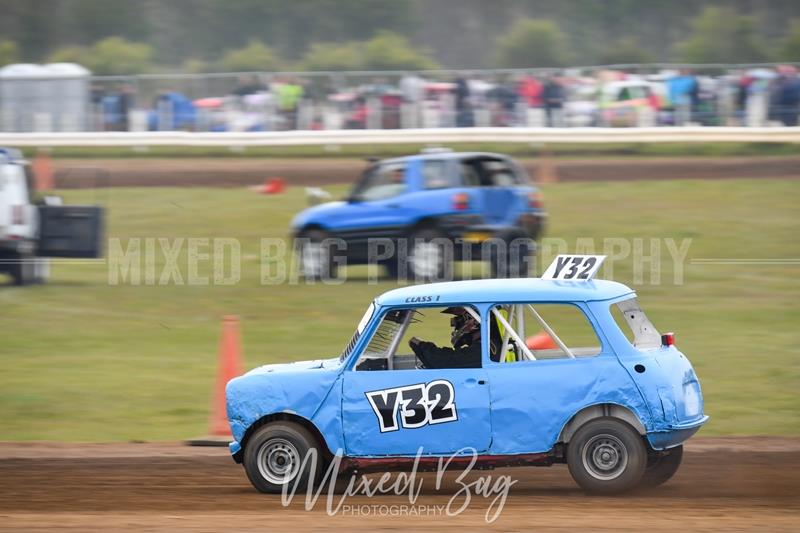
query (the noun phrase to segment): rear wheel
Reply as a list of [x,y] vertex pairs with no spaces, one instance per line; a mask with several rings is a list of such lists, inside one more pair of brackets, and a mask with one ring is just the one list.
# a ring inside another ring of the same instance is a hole
[[574,435],[568,445],[567,456],[568,467],[573,478],[586,492],[598,494],[616,494],[628,491],[635,487],[641,480],[647,464],[647,450],[641,437],[631,426],[617,419],[611,418],[599,418],[591,421],[582,426]]
[[[405,261],[407,275],[409,279],[423,282],[440,281],[452,276],[453,253],[452,246],[448,246],[449,241],[438,231],[434,229],[423,229],[415,232],[408,240],[405,257],[400,254],[396,257],[398,261]],[[402,269],[398,269],[395,273],[402,273]]]
[[681,445],[652,456],[649,460],[644,475],[641,481],[641,485],[647,487],[656,487],[666,482],[674,476],[681,464],[683,452],[683,446]]
[[[300,425],[289,422],[273,422],[259,429],[247,442],[243,458],[243,464],[248,477],[255,488],[263,493],[280,493],[286,484],[299,491],[304,490],[312,479],[318,479],[322,468],[322,459],[317,441],[310,432]],[[310,457],[303,463],[309,453],[316,453],[316,461]]]
[[24,254],[18,254],[12,258],[12,263],[10,266],[10,273],[13,279],[15,285],[22,286],[31,284],[35,282],[35,270],[36,266],[33,260],[34,259],[32,255]]
[[530,273],[530,258],[535,249],[535,245],[532,244],[530,240],[521,236],[517,236],[501,241],[502,246],[495,246],[491,247],[491,255],[489,258],[492,278],[520,278],[529,277]]

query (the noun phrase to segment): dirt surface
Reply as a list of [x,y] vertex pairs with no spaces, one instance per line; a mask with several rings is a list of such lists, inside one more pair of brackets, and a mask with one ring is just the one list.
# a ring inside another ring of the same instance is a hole
[[[321,186],[340,183],[352,183],[363,170],[366,164],[362,159],[253,159],[247,158],[141,159],[61,159],[53,161],[56,184],[58,188],[75,188],[121,186],[206,186],[231,187],[260,184],[272,177],[282,177],[289,185],[306,186]],[[565,159],[524,159],[520,161],[536,181],[554,177],[560,181],[657,180],[672,179],[776,178],[791,179],[800,178],[800,157],[776,157],[674,158],[614,158],[569,160]]]
[[[224,448],[191,448],[176,444],[132,444],[88,445],[0,443],[0,529],[34,531],[53,528],[70,531],[101,530],[253,530],[296,531],[342,529],[371,532],[375,529],[457,531],[486,529],[485,516],[494,495],[487,499],[470,490],[473,499],[464,514],[447,516],[440,506],[446,506],[458,489],[456,474],[448,473],[440,491],[435,490],[436,474],[423,474],[421,494],[412,506],[407,494],[347,497],[339,514],[328,516],[324,494],[312,510],[305,510],[299,497],[287,507],[282,506],[280,496],[261,495],[252,489],[241,467],[233,463]],[[516,480],[498,519],[489,527],[500,530],[617,531],[621,530],[674,531],[727,530],[796,531],[800,518],[800,440],[763,438],[696,439],[687,446],[682,468],[671,482],[659,488],[622,497],[589,497],[576,488],[565,467],[503,469],[471,473],[464,483],[476,480],[478,475],[491,476],[494,483],[503,474]],[[463,504],[463,494],[452,503],[453,511]],[[342,485],[331,506],[340,504]]]

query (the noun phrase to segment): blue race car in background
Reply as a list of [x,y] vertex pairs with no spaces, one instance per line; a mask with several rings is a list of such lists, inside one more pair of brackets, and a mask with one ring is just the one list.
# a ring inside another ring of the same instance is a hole
[[[434,463],[444,456],[469,463],[475,456],[479,467],[567,464],[574,479],[586,492],[620,493],[638,486],[656,486],[670,479],[681,463],[683,443],[707,421],[699,381],[687,357],[675,347],[673,334],[660,335],[639,306],[633,290],[617,282],[588,280],[582,265],[564,263],[554,279],[512,279],[461,281],[409,286],[387,292],[371,303],[347,346],[338,358],[263,366],[227,383],[227,411],[234,440],[230,446],[234,459],[243,464],[251,483],[261,492],[280,492],[288,482],[300,488],[320,481],[326,466],[338,464],[346,469],[403,468]],[[438,348],[454,339],[452,316],[474,324],[474,333],[466,347],[453,340],[453,348]],[[544,330],[554,341],[550,347],[530,347],[525,337],[535,328]],[[317,463],[304,462],[308,454],[316,454]]]
[[[345,201],[327,203],[306,209],[293,219],[291,229],[297,246],[301,274],[309,278],[334,277],[340,260],[349,264],[366,264],[373,253],[373,261],[386,267],[391,275],[426,281],[447,279],[453,261],[474,260],[491,261],[492,277],[525,277],[531,254],[535,252],[536,240],[542,233],[545,215],[540,193],[520,167],[506,156],[488,153],[464,153],[438,149],[411,156],[374,162],[363,174]],[[331,246],[331,238],[341,239],[339,245]],[[392,243],[374,246],[378,239]],[[486,246],[491,242],[500,246]]]

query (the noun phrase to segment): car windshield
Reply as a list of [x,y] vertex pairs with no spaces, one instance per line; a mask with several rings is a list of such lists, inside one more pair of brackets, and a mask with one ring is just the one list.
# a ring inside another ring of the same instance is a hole
[[340,356],[340,361],[344,361],[347,356],[349,356],[358,340],[372,317],[375,307],[374,303],[371,303],[358,324],[355,332]]

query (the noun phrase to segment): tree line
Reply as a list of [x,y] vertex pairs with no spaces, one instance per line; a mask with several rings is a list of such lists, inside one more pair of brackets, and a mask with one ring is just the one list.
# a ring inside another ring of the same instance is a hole
[[307,0],[184,0],[176,3],[157,0],[4,0],[4,16],[0,18],[0,65],[16,62],[78,62],[98,74],[131,74],[151,72],[275,71],[280,70],[391,70],[453,68],[515,68],[659,62],[720,63],[800,61],[800,2],[785,0],[719,0],[715,2],[696,0],[575,0],[556,2],[545,0]]

